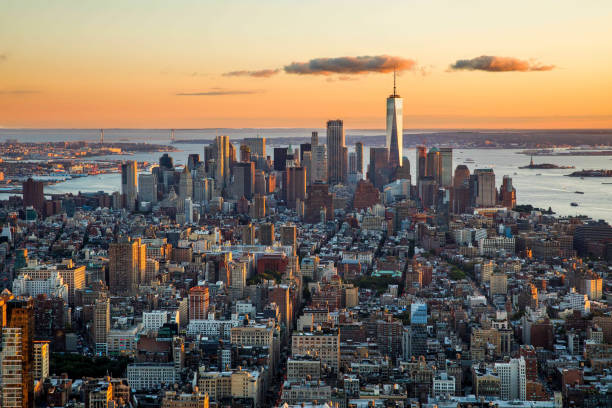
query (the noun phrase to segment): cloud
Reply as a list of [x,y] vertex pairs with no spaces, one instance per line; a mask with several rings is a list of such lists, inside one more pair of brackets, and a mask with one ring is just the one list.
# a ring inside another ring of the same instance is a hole
[[206,91],[192,92],[181,92],[174,94],[177,96],[214,96],[237,95],[246,95],[262,93],[265,91],[261,90],[229,90],[216,87]]
[[246,70],[242,70],[227,72],[221,75],[230,77],[235,76],[245,76],[259,78],[268,78],[277,74],[282,71],[279,69],[264,69],[262,70],[256,70],[252,71]]
[[8,58],[9,57],[5,54],[0,54],[0,63],[5,62]]
[[478,70],[490,72],[506,72],[517,71],[521,72],[534,71],[550,71],[556,67],[553,65],[542,65],[541,63],[534,61],[521,60],[517,58],[510,57],[488,56],[485,55],[470,59],[461,59],[450,65],[449,70]]
[[23,89],[14,89],[12,90],[0,90],[0,95],[22,95],[37,94],[41,92],[39,90]]
[[341,57],[335,58],[320,58],[312,59],[307,62],[294,62],[284,67],[284,71],[289,74],[308,75],[323,75],[342,74],[346,75],[365,74],[373,72],[382,73],[392,72],[395,68],[398,72],[414,69],[416,63],[414,60],[388,55],[374,56]]

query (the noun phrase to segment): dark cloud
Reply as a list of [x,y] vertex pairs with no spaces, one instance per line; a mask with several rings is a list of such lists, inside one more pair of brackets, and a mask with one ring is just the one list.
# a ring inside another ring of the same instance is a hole
[[21,89],[14,89],[12,90],[0,90],[0,95],[22,95],[37,94],[41,92],[39,90]]
[[373,72],[382,73],[386,73],[391,72],[395,69],[399,72],[413,69],[416,64],[414,60],[388,55],[373,56],[342,57],[334,58],[319,58],[313,59],[307,62],[294,62],[284,67],[284,71],[289,74],[310,75],[323,75],[342,74],[346,75],[361,74],[365,74]]
[[8,58],[9,57],[5,54],[0,54],[0,63],[3,62],[5,62]]
[[235,95],[246,95],[262,93],[264,92],[261,90],[228,90],[220,88],[212,88],[211,90],[198,92],[181,92],[174,94],[177,96],[214,96]]
[[268,78],[277,74],[282,70],[278,69],[265,69],[263,70],[253,70],[255,71],[243,70],[233,71],[224,73],[223,76],[243,76],[259,78]]
[[475,58],[458,60],[453,64],[450,65],[450,70],[478,70],[490,72],[506,72],[517,71],[521,72],[534,71],[548,71],[554,69],[555,65],[542,65],[541,63],[533,61],[521,60],[517,58],[510,57],[488,56],[484,55]]

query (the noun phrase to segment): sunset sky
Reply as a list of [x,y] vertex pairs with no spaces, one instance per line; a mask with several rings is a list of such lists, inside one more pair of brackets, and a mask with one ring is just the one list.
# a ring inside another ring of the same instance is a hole
[[400,71],[397,92],[404,98],[404,128],[612,128],[612,1],[469,1],[430,1],[422,0],[388,1],[169,1],[3,0],[0,4],[0,127],[87,128],[322,127],[328,118],[342,118],[348,128],[384,128],[385,98],[392,92],[394,66]]

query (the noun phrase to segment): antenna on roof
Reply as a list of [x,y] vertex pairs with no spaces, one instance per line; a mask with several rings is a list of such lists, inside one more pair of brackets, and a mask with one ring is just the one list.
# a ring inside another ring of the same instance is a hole
[[104,142],[104,129],[100,129],[100,144],[103,144]]
[[393,77],[393,95],[396,95],[396,67],[394,64]]
[[175,141],[175,130],[173,129],[171,129],[171,134],[170,139],[171,143],[174,143]]

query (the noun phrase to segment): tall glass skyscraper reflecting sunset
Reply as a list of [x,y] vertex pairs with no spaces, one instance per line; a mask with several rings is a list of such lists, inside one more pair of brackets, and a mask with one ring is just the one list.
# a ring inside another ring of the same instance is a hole
[[396,93],[395,78],[395,72],[394,74],[394,83],[393,94],[387,98],[386,129],[386,145],[389,150],[389,162],[392,167],[402,166],[403,138],[403,99]]

